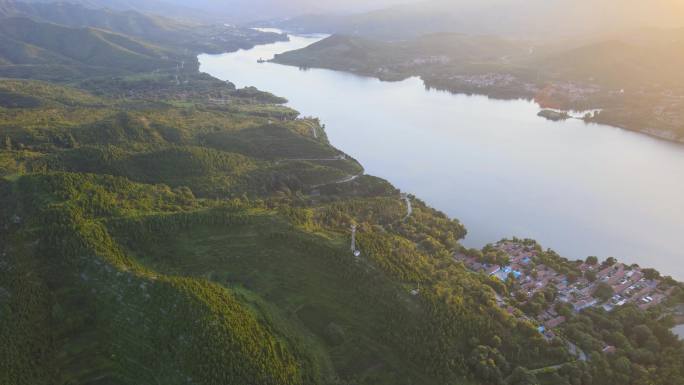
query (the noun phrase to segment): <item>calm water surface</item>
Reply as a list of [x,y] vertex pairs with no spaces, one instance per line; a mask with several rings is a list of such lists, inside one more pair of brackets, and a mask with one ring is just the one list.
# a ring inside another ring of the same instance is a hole
[[684,147],[613,127],[590,124],[577,120],[553,122],[537,117],[539,105],[528,101],[500,101],[481,96],[467,96],[427,90],[418,78],[392,83],[335,71],[314,69],[306,70],[271,63],[257,64],[257,58],[271,59],[274,54],[304,47],[322,38],[318,36],[292,36],[292,40],[229,54],[200,56],[201,70],[242,86],[254,86],[288,98],[291,106],[305,115],[320,117],[333,144],[360,161],[368,173],[385,178],[404,191],[413,193],[435,207],[462,221],[470,232],[464,244],[475,247],[510,236],[530,237],[570,258],[583,258],[589,255],[617,257],[624,261],[658,268],[665,274],[684,280]]

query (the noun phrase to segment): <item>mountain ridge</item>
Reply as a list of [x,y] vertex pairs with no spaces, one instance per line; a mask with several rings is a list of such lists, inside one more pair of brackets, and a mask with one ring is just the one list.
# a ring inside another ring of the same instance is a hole
[[142,13],[134,9],[117,10],[108,8],[92,8],[76,3],[51,2],[43,3],[29,3],[10,0],[4,0],[4,6],[0,8],[0,17],[26,17],[38,22],[51,23],[73,28],[89,27],[117,33],[169,48],[180,52],[207,53],[218,53],[236,50],[242,48],[250,48],[257,44],[262,44],[287,39],[284,35],[261,32],[251,29],[221,24],[206,24],[198,22],[181,21],[165,17]]
[[[128,73],[141,71],[151,71],[159,69],[174,69],[182,61],[182,57],[164,49],[131,39],[122,35],[90,28],[70,28],[48,23],[39,23],[26,18],[17,17],[3,19],[0,28],[0,34],[4,47],[0,49],[0,55],[6,63],[0,71],[10,77],[39,76],[51,77],[49,67],[66,66],[85,74],[102,74],[105,69],[111,73]],[[23,70],[27,70],[25,76],[18,76]]]
[[349,15],[317,14],[304,15],[286,20],[275,21],[275,24],[289,30],[305,32],[322,32],[334,34],[345,34],[390,40],[409,39],[424,34],[438,32],[454,32],[475,35],[497,35],[528,39],[561,38],[590,33],[608,32],[646,26],[679,27],[684,26],[676,16],[684,12],[684,4],[671,0],[659,0],[647,4],[634,0],[571,1],[567,0],[549,2],[541,0],[494,0],[482,1],[460,0],[452,1],[430,0],[421,2],[411,2],[368,12]]

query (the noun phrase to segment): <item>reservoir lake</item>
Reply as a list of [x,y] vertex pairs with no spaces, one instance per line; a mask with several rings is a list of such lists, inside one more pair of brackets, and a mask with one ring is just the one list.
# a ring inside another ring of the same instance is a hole
[[464,223],[469,233],[463,243],[470,247],[480,247],[505,237],[531,238],[569,258],[584,258],[592,254],[602,258],[613,256],[625,262],[653,268],[684,281],[684,146],[618,128],[575,120],[553,122],[537,116],[541,106],[528,100],[500,100],[427,89],[419,78],[388,82],[332,70],[299,68],[271,63],[257,63],[258,59],[270,60],[276,54],[305,47],[325,37],[316,35],[302,36],[291,35],[290,40],[226,54],[200,56],[201,70],[240,87],[252,86],[287,98],[291,107],[308,116],[319,117],[333,145],[360,161],[367,174],[378,176]]

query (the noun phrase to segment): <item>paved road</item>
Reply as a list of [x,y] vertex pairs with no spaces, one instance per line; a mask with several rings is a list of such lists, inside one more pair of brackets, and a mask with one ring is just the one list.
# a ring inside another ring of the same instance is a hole
[[285,159],[277,160],[275,163],[277,164],[282,162],[291,161],[334,161],[345,160],[347,156],[343,155],[337,155],[337,156],[329,158],[299,158]]
[[331,185],[348,183],[353,181],[363,175],[363,173],[355,175],[351,176],[348,176],[342,179],[336,181],[310,186],[313,188],[317,188],[319,187]]
[[358,174],[356,175],[350,176],[329,184],[341,184],[350,182],[357,179],[358,178],[364,174]]
[[588,358],[585,352],[574,344],[570,342],[568,342],[568,346],[570,353],[577,357],[581,361],[586,361],[589,359]]
[[535,374],[540,373],[545,371],[556,370],[557,370],[563,367],[566,364],[558,364],[560,365],[555,365],[547,367],[531,370],[530,373]]

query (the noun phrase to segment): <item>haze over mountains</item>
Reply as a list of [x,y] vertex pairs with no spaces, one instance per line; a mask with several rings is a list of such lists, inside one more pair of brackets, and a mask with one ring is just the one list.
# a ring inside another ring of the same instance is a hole
[[[669,27],[684,26],[684,2],[677,0],[654,0],[650,1],[626,0],[556,0],[552,1],[538,0],[374,0],[367,1],[357,0],[346,1],[334,0],[294,0],[290,1],[270,0],[202,0],[189,2],[177,0],[70,0],[65,3],[78,4],[92,9],[103,8],[120,11],[133,10],[144,13],[161,15],[189,21],[242,24],[262,24],[267,21],[295,30],[352,34],[390,38],[399,38],[434,32],[454,32],[474,34],[501,34],[522,37],[575,35],[645,27]],[[27,0],[32,3],[57,3],[51,0]],[[6,2],[0,1],[0,11]]]
[[220,17],[224,17],[237,23],[266,20],[272,18],[287,18],[309,13],[347,13],[368,11],[406,2],[408,0],[349,0],[345,1],[335,0],[291,0],[285,1],[277,0],[200,0],[189,3],[181,0],[164,0],[170,4],[190,6],[194,8],[209,12]]
[[[365,12],[407,2],[406,0],[352,0],[343,2],[338,0],[292,0],[288,1],[274,0],[200,0],[196,1],[168,0],[68,0],[67,3],[82,5],[93,9],[106,8],[114,10],[133,10],[150,14],[163,15],[184,20],[241,24],[271,19],[277,19],[288,18],[304,14]],[[53,3],[61,1],[47,0],[27,0],[32,3]]]
[[140,71],[151,71],[162,68],[175,68],[177,62],[181,60],[179,56],[168,50],[137,41],[125,36],[101,30],[86,28],[74,29],[50,23],[41,23],[25,18],[6,18],[0,24],[0,76],[9,77],[28,77],[46,79],[65,80],[85,74],[92,76],[99,75]]
[[647,27],[684,27],[684,2],[673,0],[640,1],[636,0],[557,0],[553,1],[541,0],[429,0],[394,6],[369,12],[350,15],[311,15],[295,18],[282,23],[283,27],[306,31],[319,31],[396,39],[436,32],[454,32],[472,34],[491,34],[530,38],[545,37],[557,37],[586,34],[606,33],[611,31]]
[[[286,39],[284,35],[264,33],[247,28],[217,24],[207,25],[143,13],[133,10],[120,10],[97,8],[79,4],[55,2],[51,3],[29,3],[6,0],[0,3],[0,74],[12,77],[50,79],[78,77],[83,73],[74,73],[75,69],[85,70],[92,75],[104,71],[119,73],[131,70],[167,70],[186,65],[190,67],[196,64],[195,54],[210,52],[216,53],[251,47],[257,44]],[[67,74],[56,67],[68,64],[69,70]]]
[[[101,10],[105,9],[117,11],[128,11],[132,10],[149,14],[160,15],[171,17],[181,20],[190,21],[208,21],[209,18],[205,12],[186,6],[179,6],[168,3],[162,0],[146,0],[142,1],[128,0],[70,0],[65,2],[52,0],[28,0],[24,3],[39,4],[66,4],[78,5],[89,8]],[[0,1],[0,9],[7,7],[6,5],[14,2],[10,0]]]

